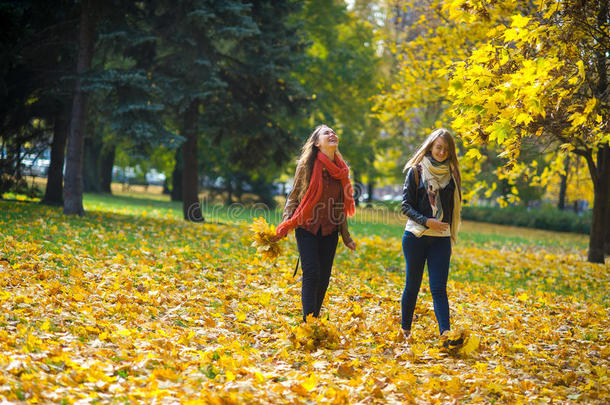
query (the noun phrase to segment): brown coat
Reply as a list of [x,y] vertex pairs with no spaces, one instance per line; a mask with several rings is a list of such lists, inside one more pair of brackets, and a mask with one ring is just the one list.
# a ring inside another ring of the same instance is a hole
[[[300,203],[300,197],[301,192],[305,187],[305,177],[301,171],[306,169],[304,165],[298,164],[295,175],[295,181],[292,189],[287,198],[283,213],[282,221],[284,221],[291,218]],[[341,219],[337,226],[342,238],[344,244],[347,245],[353,241],[349,233],[346,215],[339,211],[343,211],[343,193],[341,190],[339,198],[335,204],[333,217]]]

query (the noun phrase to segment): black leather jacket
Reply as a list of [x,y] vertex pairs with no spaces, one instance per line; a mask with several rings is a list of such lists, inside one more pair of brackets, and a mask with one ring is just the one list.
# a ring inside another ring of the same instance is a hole
[[[416,182],[414,172],[415,168],[411,167],[407,173],[403,189],[402,206],[401,212],[420,225],[426,226],[427,219],[432,218],[432,208],[430,205],[426,189],[424,187],[420,171],[418,178],[419,184],[416,191]],[[451,224],[454,204],[453,195],[455,187],[455,183],[452,178],[445,188],[440,190],[440,198],[443,211],[443,216],[442,221]]]

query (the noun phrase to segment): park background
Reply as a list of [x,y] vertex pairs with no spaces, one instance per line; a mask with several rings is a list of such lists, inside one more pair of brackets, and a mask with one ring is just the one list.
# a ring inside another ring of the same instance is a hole
[[[85,1],[0,1],[2,28],[0,159],[1,301],[4,312],[0,334],[0,397],[16,402],[211,402],[510,402],[606,402],[608,398],[608,295],[610,239],[609,20],[606,1],[320,1]],[[404,268],[400,245],[405,219],[399,211],[404,164],[432,129],[443,126],[456,136],[463,176],[464,222],[450,272],[449,293],[455,327],[479,343],[472,351],[448,352],[438,347],[430,296],[424,281],[412,344],[405,346],[397,333]],[[300,148],[315,126],[323,122],[336,130],[355,185],[358,209],[349,226],[360,248],[354,255],[340,247],[323,319],[311,326],[299,325],[299,279],[291,276],[297,252],[293,238],[283,243],[284,254],[270,263],[256,254],[249,225],[257,216],[277,225]]]

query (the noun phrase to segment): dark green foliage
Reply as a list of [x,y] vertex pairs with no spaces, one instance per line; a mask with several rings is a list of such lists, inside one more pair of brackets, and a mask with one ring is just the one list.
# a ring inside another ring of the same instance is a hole
[[22,174],[21,160],[26,153],[37,155],[50,144],[55,123],[69,97],[68,83],[59,79],[73,70],[73,59],[75,52],[71,43],[74,37],[75,29],[71,3],[66,1],[33,1],[18,1],[0,2],[0,24],[2,24],[2,34],[0,38],[0,118],[0,174],[18,179]]
[[132,153],[140,157],[147,155],[157,146],[175,147],[184,140],[181,136],[168,129],[161,113],[165,110],[165,95],[153,76],[151,71],[158,39],[153,31],[152,22],[155,1],[146,2],[120,2],[112,9],[106,6],[100,23],[93,69],[86,82],[86,89],[95,95],[96,101],[94,110],[99,114],[98,126],[103,128],[104,144],[119,144],[130,149]]
[[298,139],[284,123],[301,115],[308,104],[308,98],[298,82],[290,76],[291,72],[302,59],[304,48],[297,26],[287,21],[299,8],[296,3],[287,1],[280,2],[265,0],[252,1],[250,15],[258,28],[256,32],[242,40],[234,49],[225,68],[221,70],[221,77],[228,86],[223,95],[222,104],[231,106],[231,113],[227,114],[225,123],[216,133],[216,138],[232,138],[230,144],[226,145],[230,150],[228,158],[235,166],[237,170],[247,170],[251,172],[253,168],[280,167],[294,156],[295,149],[300,145]]
[[[179,1],[160,1],[155,12],[152,30],[158,37],[158,44],[152,74],[156,82],[162,89],[164,103],[172,108],[178,116],[184,113],[195,99],[203,103],[202,113],[211,115],[223,112],[226,107],[218,108],[219,94],[228,86],[220,77],[220,71],[227,62],[233,47],[245,37],[254,33],[257,29],[251,18],[247,15],[248,7],[237,0],[213,1],[183,0]],[[222,122],[211,121],[205,127],[214,127]],[[215,117],[222,119],[221,113]]]
[[[4,22],[0,54],[6,56],[0,64],[0,134],[5,153],[13,161],[1,160],[2,171],[18,177],[18,161],[24,144],[58,145],[54,168],[53,193],[47,192],[48,203],[61,203],[62,165],[66,134],[70,129],[75,83],[79,79],[81,100],[88,100],[79,117],[88,120],[88,125],[77,131],[86,133],[84,175],[71,176],[69,184],[78,183],[84,178],[85,188],[92,191],[109,191],[107,178],[117,149],[125,152],[135,162],[145,160],[158,149],[173,150],[189,139],[187,151],[199,150],[198,162],[184,161],[183,182],[188,183],[192,200],[197,194],[198,177],[203,175],[212,180],[222,177],[238,199],[246,191],[255,193],[264,203],[273,204],[271,184],[287,161],[294,159],[304,138],[313,128],[302,120],[314,105],[311,93],[330,94],[331,81],[323,82],[312,80],[324,59],[306,54],[311,38],[318,38],[317,30],[322,29],[327,38],[319,41],[332,48],[337,44],[338,54],[331,59],[336,65],[325,78],[343,76],[343,84],[355,80],[353,87],[343,87],[339,102],[320,102],[330,121],[335,121],[330,110],[353,97],[359,100],[367,97],[360,90],[371,86],[366,80],[374,67],[366,62],[373,47],[358,51],[371,33],[356,23],[345,42],[338,41],[337,26],[350,27],[355,21],[340,2],[331,2],[332,15],[309,22],[302,19],[328,9],[323,2],[252,0],[152,0],[132,2],[117,1],[30,1],[0,2],[0,22]],[[75,74],[78,51],[79,25],[83,10],[90,10],[94,43],[90,65]],[[363,109],[342,112],[340,121],[361,121]],[[79,170],[81,158],[69,155],[70,172]],[[345,130],[361,134],[364,127],[359,124]],[[295,73],[312,68],[313,77]],[[359,152],[354,143],[351,154],[355,157]],[[338,16],[332,27],[324,25]],[[360,134],[345,139],[361,139]]]
[[[161,2],[155,20],[155,31],[159,33],[160,41],[152,75],[163,89],[164,101],[169,107],[169,117],[181,133],[186,136],[187,125],[193,131],[199,154],[198,172],[211,179],[222,177],[230,184],[244,172],[248,173],[247,183],[270,181],[284,163],[294,155],[298,142],[286,123],[303,112],[307,99],[299,84],[290,74],[303,51],[297,27],[287,21],[298,8],[295,2],[256,1],[249,3],[238,1],[183,1],[176,4]],[[194,103],[199,107],[195,122],[190,122],[186,114]],[[193,187],[192,168],[181,173],[182,179]],[[263,200],[271,201],[266,191],[260,195]],[[185,158],[182,163],[195,167]]]
[[348,11],[344,0],[306,0],[299,17],[302,22],[306,40],[310,41],[307,56],[298,67],[296,73],[309,94],[315,95],[305,127],[305,132],[301,134],[301,145],[317,124],[326,124],[334,127],[340,137],[340,149],[353,171],[356,181],[362,181],[362,177],[366,176],[369,182],[375,179],[377,172],[373,164],[381,125],[370,113],[373,105],[372,97],[376,95],[381,78],[381,66],[372,25],[364,21],[362,17]]
[[95,106],[100,116],[99,126],[107,128],[107,134],[113,135],[111,141],[115,143],[126,140],[135,153],[144,154],[148,148],[160,146],[170,146],[179,144],[184,138],[165,128],[160,114],[164,109],[164,105],[159,102],[163,97],[160,91],[148,77],[146,71],[133,67],[127,67],[123,69],[108,69],[102,70],[88,82],[88,90],[96,92],[101,102]]

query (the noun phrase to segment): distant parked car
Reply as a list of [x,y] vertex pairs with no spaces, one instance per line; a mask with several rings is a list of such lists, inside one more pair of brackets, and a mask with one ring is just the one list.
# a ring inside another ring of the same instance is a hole
[[46,177],[48,174],[48,172],[50,164],[50,160],[48,159],[37,159],[31,168],[31,172],[36,176],[41,177]]
[[112,174],[114,183],[115,182],[134,184],[159,185],[163,185],[166,179],[166,177],[164,173],[159,172],[154,168],[148,171],[143,177],[138,174],[139,169],[132,167],[125,167],[113,166]]
[[136,178],[135,169],[132,167],[123,167],[113,166],[112,173],[112,179],[114,182],[127,183]]
[[24,174],[32,176],[43,177],[47,176],[49,168],[50,163],[49,159],[42,158],[38,158],[35,156],[27,155],[22,159],[21,164],[24,169]]
[[386,194],[381,197],[382,202],[383,201],[400,201],[402,200],[402,196],[400,195]]
[[154,169],[151,169],[145,176],[147,183],[151,185],[163,185],[166,179],[165,173],[161,173]]

